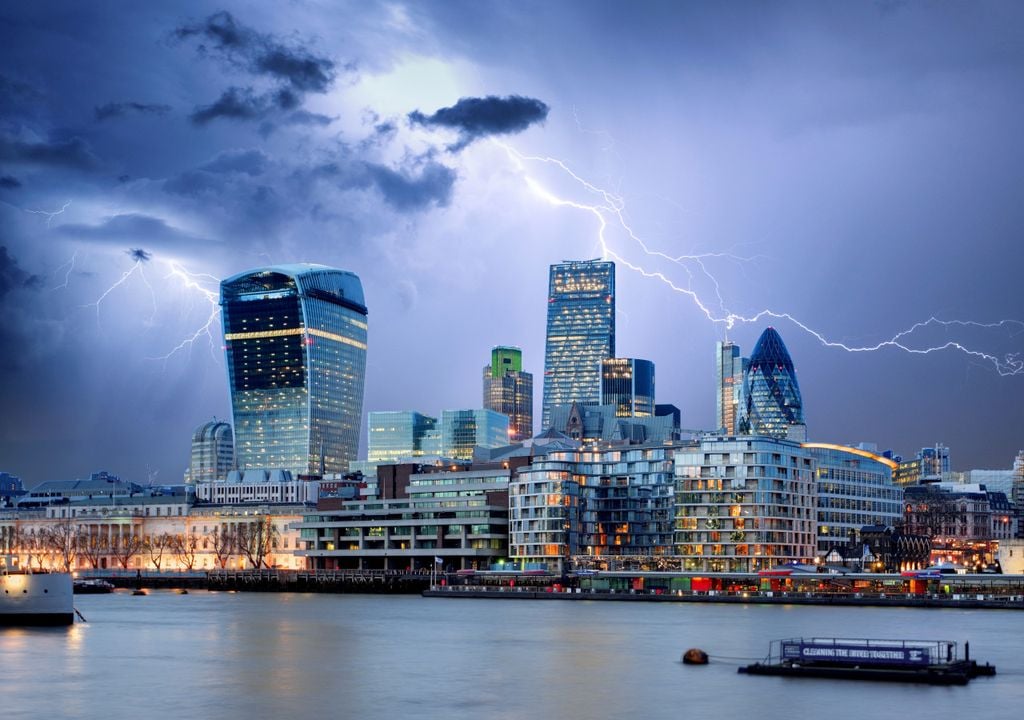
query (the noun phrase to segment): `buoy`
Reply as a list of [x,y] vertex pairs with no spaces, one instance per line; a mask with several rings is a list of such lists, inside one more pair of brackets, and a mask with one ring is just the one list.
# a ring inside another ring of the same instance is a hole
[[134,596],[144,596],[148,594],[146,590],[139,588],[141,589],[137,589],[131,594]]
[[183,588],[178,590],[178,594],[182,595],[187,594],[188,594],[188,590]]
[[706,665],[709,661],[709,655],[704,651],[697,648],[690,648],[682,655],[682,663],[689,665]]

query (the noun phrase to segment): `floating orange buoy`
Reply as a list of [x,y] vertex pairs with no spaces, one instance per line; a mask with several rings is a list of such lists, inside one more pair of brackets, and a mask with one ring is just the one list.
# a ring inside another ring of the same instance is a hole
[[696,648],[690,648],[682,655],[682,663],[690,665],[706,665],[709,661],[709,657],[707,653],[700,649]]

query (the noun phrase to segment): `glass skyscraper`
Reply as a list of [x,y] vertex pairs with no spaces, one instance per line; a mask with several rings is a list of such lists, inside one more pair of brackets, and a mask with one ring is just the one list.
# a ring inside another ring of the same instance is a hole
[[368,462],[378,464],[394,462],[402,458],[438,454],[439,450],[436,442],[431,442],[438,420],[415,411],[382,411],[369,413],[368,422]]
[[648,360],[625,358],[611,358],[602,361],[601,371],[601,405],[614,405],[616,417],[651,417],[655,415],[655,372],[654,363]]
[[601,400],[601,362],[615,355],[615,265],[610,261],[591,260],[587,261],[568,261],[550,266],[545,359],[542,430],[550,428],[551,408],[576,402],[582,405],[598,405]]
[[230,471],[234,469],[234,446],[232,429],[229,424],[215,419],[198,427],[193,434],[191,448],[191,459],[187,482],[193,483],[210,482],[224,480]]
[[522,353],[519,348],[500,346],[492,349],[491,363],[483,369],[483,407],[509,416],[509,441],[514,443],[530,438],[533,433],[533,375],[522,370]]
[[769,327],[761,335],[749,360],[744,379],[744,416],[741,421],[741,433],[802,441],[806,440],[806,428],[804,421],[801,396],[792,360],[780,336],[773,328]]
[[745,361],[741,356],[739,346],[729,341],[716,343],[716,364],[717,374],[716,397],[716,429],[722,430],[728,435],[738,434],[740,410],[743,406],[743,385]]
[[356,274],[320,265],[298,264],[254,269],[221,282],[221,307],[233,417],[237,466],[241,470],[264,468],[288,469],[297,475],[346,472],[357,453],[361,423],[367,343],[367,310],[360,281]]
[[441,423],[441,453],[444,457],[461,460],[472,460],[474,446],[481,446],[487,448],[498,448],[509,444],[509,417],[489,409],[468,409],[464,410],[442,410]]

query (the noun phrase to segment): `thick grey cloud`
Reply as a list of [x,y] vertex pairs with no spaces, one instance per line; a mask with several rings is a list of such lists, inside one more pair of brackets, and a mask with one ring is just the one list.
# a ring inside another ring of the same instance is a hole
[[432,204],[443,208],[450,202],[456,177],[454,170],[436,161],[427,161],[417,173],[397,171],[379,164],[367,163],[366,168],[370,177],[388,203],[398,210],[403,211],[421,210]]
[[56,229],[60,234],[75,239],[93,242],[124,244],[132,242],[144,242],[148,245],[161,247],[167,249],[179,249],[183,246],[199,244],[208,245],[210,241],[191,234],[169,224],[164,219],[139,213],[126,213],[112,216],[96,224],[71,223],[60,225]]
[[254,120],[261,119],[274,108],[273,93],[258,95],[250,88],[230,87],[214,102],[209,105],[198,107],[190,116],[191,121],[198,125],[203,125],[215,119],[222,118],[232,120]]
[[477,139],[492,135],[504,135],[518,133],[547,118],[549,106],[537,99],[515,95],[506,97],[489,96],[483,97],[464,97],[451,107],[441,108],[429,116],[417,110],[409,113],[408,118],[412,123],[430,127],[438,127],[456,130],[460,135],[460,140],[448,149],[458,151]]
[[133,260],[140,263],[149,261],[152,257],[152,253],[142,248],[131,248],[126,250],[126,254]]
[[214,159],[200,167],[201,170],[212,173],[243,173],[250,176],[259,175],[266,171],[270,160],[265,153],[257,149],[248,150],[229,150],[218,154]]
[[153,115],[161,116],[169,113],[171,109],[169,105],[152,103],[133,102],[110,102],[95,108],[95,117],[98,122],[125,116],[130,114]]
[[0,301],[12,290],[19,288],[31,288],[38,287],[41,281],[37,275],[29,274],[21,268],[14,257],[10,255],[6,246],[0,246]]
[[7,189],[16,189],[22,187],[23,183],[15,177],[7,175],[0,176],[0,188]]
[[92,170],[98,166],[98,161],[84,140],[78,137],[48,142],[28,142],[9,137],[0,136],[0,161],[18,164],[48,166],[78,170]]

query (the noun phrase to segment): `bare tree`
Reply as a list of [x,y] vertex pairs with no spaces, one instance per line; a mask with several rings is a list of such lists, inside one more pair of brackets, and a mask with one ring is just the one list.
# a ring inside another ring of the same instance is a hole
[[65,572],[70,571],[78,551],[77,541],[78,537],[78,528],[69,520],[65,519],[45,528],[43,532],[43,541],[46,549],[55,559],[56,564]]
[[255,570],[265,566],[269,567],[267,561],[271,553],[272,548],[276,547],[279,533],[271,517],[265,516],[252,522],[240,524],[238,542],[241,553],[245,556]]
[[143,543],[140,537],[130,533],[126,535],[118,534],[113,536],[110,545],[111,552],[122,569],[128,569],[132,558],[139,554],[143,548]]
[[231,556],[235,551],[237,544],[237,535],[224,526],[219,525],[214,527],[213,531],[211,535],[212,546],[217,564],[223,569],[226,568],[228,562]]
[[38,568],[42,569],[43,545],[41,535],[34,530],[26,532],[20,531],[20,543],[21,553],[26,556],[26,567],[31,570],[34,559]]
[[107,554],[108,550],[108,545],[105,532],[91,532],[83,527],[79,532],[77,540],[78,550],[80,555],[84,556],[86,560],[93,569],[99,568],[101,558]]
[[192,571],[196,563],[199,546],[199,537],[190,530],[183,534],[177,534],[171,538],[171,550],[178,561],[184,566],[187,571]]
[[170,549],[172,542],[172,537],[166,532],[153,536],[147,537],[144,544],[145,549],[148,554],[151,561],[157,572],[161,571],[161,567],[165,553]]

